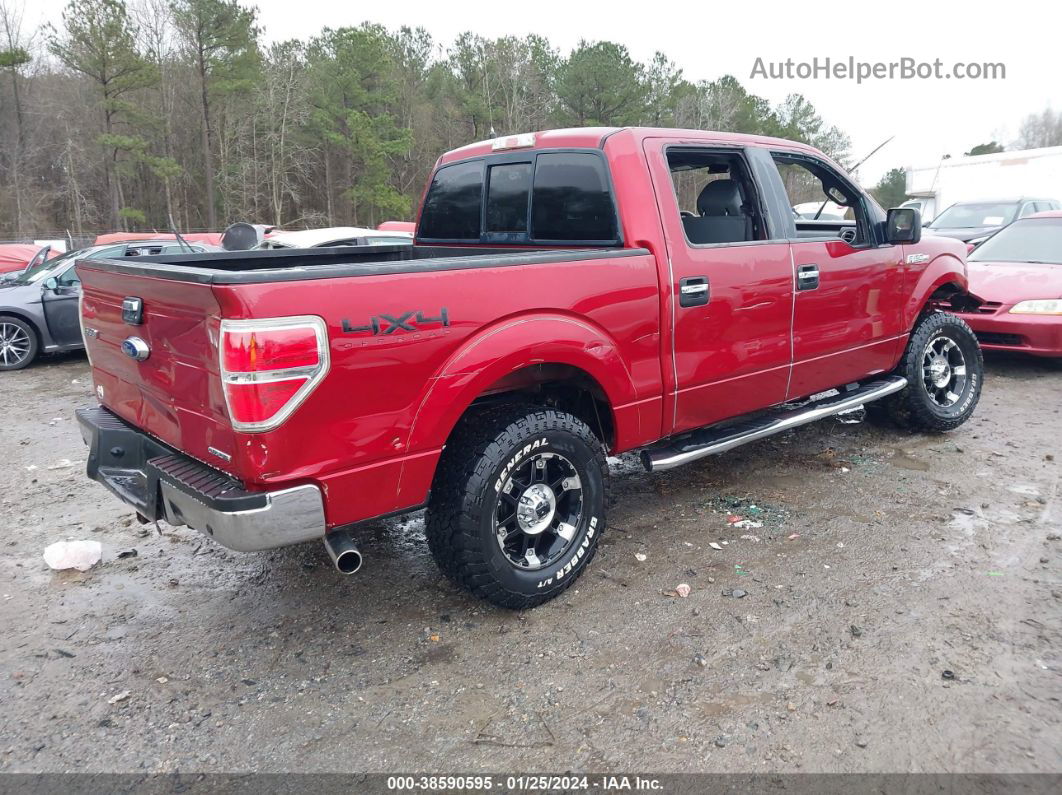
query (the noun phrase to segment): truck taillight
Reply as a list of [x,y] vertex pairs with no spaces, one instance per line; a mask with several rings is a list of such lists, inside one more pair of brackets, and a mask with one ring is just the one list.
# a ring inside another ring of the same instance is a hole
[[254,432],[271,430],[283,423],[323,379],[329,368],[329,352],[327,331],[323,320],[315,316],[249,320],[222,320],[219,346],[221,374],[225,398],[232,424],[235,430]]

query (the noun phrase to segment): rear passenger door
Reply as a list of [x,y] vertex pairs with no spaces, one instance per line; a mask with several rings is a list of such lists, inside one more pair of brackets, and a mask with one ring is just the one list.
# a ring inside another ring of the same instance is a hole
[[665,367],[674,368],[674,416],[664,418],[674,433],[702,426],[784,401],[789,376],[793,278],[788,242],[773,233],[772,225],[742,148],[717,147],[650,139],[645,144],[667,248],[671,296],[672,350],[665,355]]
[[800,398],[893,369],[904,343],[904,268],[902,247],[880,242],[877,222],[885,219],[882,211],[826,160],[803,153],[775,151],[770,154],[790,207],[806,202],[834,202],[847,207],[846,222],[838,224],[797,218],[794,212],[790,234],[796,279],[793,320],[793,369],[786,399]]

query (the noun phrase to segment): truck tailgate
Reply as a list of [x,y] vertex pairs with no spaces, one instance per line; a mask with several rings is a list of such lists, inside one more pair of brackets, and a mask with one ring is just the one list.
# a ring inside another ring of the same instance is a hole
[[[77,265],[83,288],[82,322],[99,401],[126,421],[166,443],[217,468],[231,472],[235,463],[230,464],[209,450],[234,450],[234,435],[227,413],[220,383],[217,345],[220,311],[210,285],[100,270],[87,260]],[[123,342],[137,337],[148,349],[147,358],[139,361],[123,350]],[[142,309],[138,323],[136,317],[123,317],[123,300],[129,298],[140,299]]]

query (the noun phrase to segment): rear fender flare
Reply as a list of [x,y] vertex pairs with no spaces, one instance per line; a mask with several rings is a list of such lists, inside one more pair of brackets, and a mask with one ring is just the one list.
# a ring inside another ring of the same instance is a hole
[[633,379],[614,341],[603,329],[583,319],[559,314],[509,318],[483,330],[465,343],[446,363],[429,385],[413,419],[406,449],[413,451],[441,447],[469,406],[489,388],[509,373],[538,364],[564,364],[583,370],[602,388],[612,409],[635,401],[637,397]]

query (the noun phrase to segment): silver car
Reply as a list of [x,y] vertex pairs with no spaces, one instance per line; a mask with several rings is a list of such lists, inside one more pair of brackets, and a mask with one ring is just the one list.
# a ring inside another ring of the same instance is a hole
[[80,281],[75,270],[75,261],[87,259],[120,259],[126,257],[165,254],[200,253],[219,249],[201,244],[186,246],[171,240],[163,241],[139,241],[90,247],[70,252],[48,261],[33,263],[15,277],[0,281],[0,371],[18,370],[28,366],[41,352],[50,353],[84,348],[79,319]]

